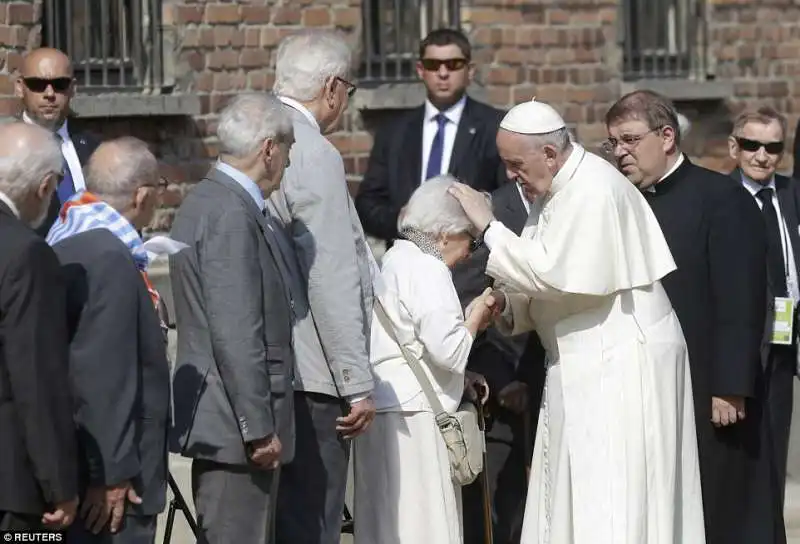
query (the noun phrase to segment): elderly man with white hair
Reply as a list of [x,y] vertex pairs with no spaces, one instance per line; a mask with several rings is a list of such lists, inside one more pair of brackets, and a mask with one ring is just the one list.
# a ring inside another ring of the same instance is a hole
[[368,347],[373,291],[372,283],[376,268],[346,183],[344,164],[339,152],[323,135],[335,129],[356,87],[349,81],[351,50],[338,34],[322,31],[308,31],[287,37],[278,48],[274,89],[292,117],[296,141],[283,183],[270,199],[270,208],[293,241],[297,260],[307,286],[309,310],[300,318],[314,323],[295,337],[297,438],[295,461],[282,470],[277,520],[277,541],[283,543],[312,542],[318,544],[339,543],[349,452],[348,439],[365,432],[374,415],[374,405],[370,395],[374,384],[369,370]]
[[175,412],[171,447],[192,460],[192,490],[203,540],[209,544],[270,543],[279,466],[292,460],[294,446],[292,312],[293,302],[284,277],[281,251],[266,220],[265,199],[279,187],[293,142],[293,123],[276,97],[263,93],[238,95],[221,111],[217,131],[222,153],[210,172],[186,196],[173,222],[172,238],[188,246],[171,257],[170,264],[178,334],[178,347],[174,382]]
[[[374,396],[378,413],[370,431],[355,440],[354,465],[355,489],[355,543],[360,544],[386,543],[413,544],[424,542],[440,544],[459,544],[463,542],[461,519],[461,491],[452,480],[447,448],[437,423],[436,406],[451,414],[457,410],[466,388],[476,397],[475,383],[483,385],[483,402],[488,395],[485,379],[465,370],[474,338],[487,324],[492,312],[488,292],[468,305],[466,319],[451,276],[452,268],[467,258],[476,246],[474,227],[455,198],[447,192],[456,180],[450,174],[429,179],[414,192],[398,221],[399,238],[382,259],[381,280],[385,288],[378,297],[383,314],[376,314],[372,319],[370,360],[376,384]],[[411,364],[418,364],[427,376],[438,403],[428,397],[412,369]],[[415,361],[407,361],[398,342],[402,343]]]
[[45,526],[61,530],[75,519],[78,502],[76,450],[71,398],[68,386],[68,336],[65,305],[66,298],[57,258],[42,238],[33,231],[45,219],[50,200],[63,173],[60,147],[50,132],[40,127],[19,123],[12,123],[0,127],[0,444],[0,531],[41,531]]
[[510,176],[536,196],[525,229],[520,237],[495,220],[483,196],[460,183],[452,189],[490,250],[486,272],[497,280],[496,304],[502,312],[497,327],[514,334],[536,329],[546,351],[547,374],[535,446],[522,537],[523,544],[564,544],[605,543],[626,544],[703,543],[705,539],[691,380],[686,346],[681,327],[660,280],[677,268],[658,223],[642,195],[612,165],[570,141],[563,118],[549,105],[534,100],[513,107],[501,123],[496,144]]
[[138,232],[150,223],[160,202],[160,180],[157,161],[144,142],[129,136],[101,144],[91,156],[85,172],[86,190],[73,195],[64,204],[47,237],[62,265],[68,288],[67,318],[72,336],[70,346],[70,375],[75,404],[74,414],[80,453],[77,465],[81,498],[81,519],[70,528],[69,541],[85,543],[100,542],[130,543],[151,542],[155,537],[157,515],[164,509],[166,498],[167,444],[170,397],[170,380],[165,338],[157,311],[160,300],[147,275],[148,256]]

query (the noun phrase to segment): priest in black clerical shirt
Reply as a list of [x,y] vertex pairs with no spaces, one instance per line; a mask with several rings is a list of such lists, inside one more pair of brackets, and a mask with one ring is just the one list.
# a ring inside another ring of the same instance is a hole
[[669,100],[651,91],[636,91],[621,98],[605,115],[609,138],[605,148],[614,157],[620,170],[642,191],[658,219],[678,268],[662,281],[680,321],[688,347],[694,398],[707,544],[769,544],[786,542],[778,487],[773,477],[769,455],[762,451],[761,435],[763,396],[761,352],[768,311],[766,267],[767,252],[764,222],[752,197],[730,177],[694,165],[679,151],[680,137],[677,113]]

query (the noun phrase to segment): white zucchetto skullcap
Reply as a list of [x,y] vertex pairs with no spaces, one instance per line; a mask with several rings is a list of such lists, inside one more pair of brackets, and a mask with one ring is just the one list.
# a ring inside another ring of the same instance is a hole
[[519,104],[510,109],[503,119],[500,124],[500,128],[509,131],[522,134],[546,134],[566,127],[564,120],[554,108],[545,103],[536,101],[534,96],[530,101]]

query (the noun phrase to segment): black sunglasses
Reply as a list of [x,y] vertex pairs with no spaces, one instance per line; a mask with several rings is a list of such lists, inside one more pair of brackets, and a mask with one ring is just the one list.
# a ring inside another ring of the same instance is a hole
[[427,71],[438,71],[444,65],[448,71],[457,71],[463,69],[468,64],[468,60],[464,58],[444,59],[436,59],[424,58],[420,60],[423,67]]
[[774,155],[781,154],[784,150],[785,146],[784,142],[779,141],[777,142],[764,142],[738,137],[736,137],[736,142],[741,149],[748,152],[756,152],[763,147],[767,154]]
[[62,77],[50,79],[33,77],[29,77],[27,78],[23,78],[23,82],[30,91],[37,93],[44,93],[50,85],[53,89],[56,93],[64,93],[68,91],[72,83],[72,78],[66,77]]

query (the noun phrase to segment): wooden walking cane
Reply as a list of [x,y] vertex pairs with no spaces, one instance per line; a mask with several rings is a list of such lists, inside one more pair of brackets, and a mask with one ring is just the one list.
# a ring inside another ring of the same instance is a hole
[[485,416],[484,407],[479,398],[476,404],[479,416],[479,428],[484,435],[483,446],[483,469],[480,476],[482,495],[484,526],[485,544],[493,544],[493,529],[492,508],[489,479],[488,470],[488,460],[485,431]]

